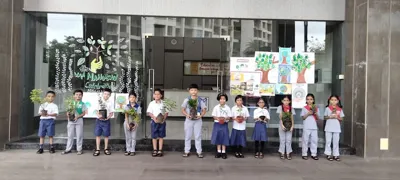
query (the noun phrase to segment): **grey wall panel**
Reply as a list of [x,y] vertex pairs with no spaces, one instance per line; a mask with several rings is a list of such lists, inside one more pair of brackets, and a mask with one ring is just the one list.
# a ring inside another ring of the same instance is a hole
[[164,58],[165,60],[164,53],[164,37],[151,37],[150,40],[150,66],[153,70],[154,68],[154,84],[161,85],[164,83],[164,77],[163,79],[164,73]]
[[203,38],[203,55],[202,55],[204,60],[213,60],[220,61],[221,57],[221,43],[222,39],[220,38]]
[[192,84],[197,84],[199,87],[199,89],[202,89],[202,76],[183,76],[183,89],[189,88],[188,87]]
[[182,50],[183,52],[184,46],[183,38],[181,37],[166,37],[165,40],[165,50]]
[[202,59],[202,53],[203,49],[202,44],[202,38],[185,38],[184,41],[184,60],[194,60],[201,61]]
[[140,15],[149,16],[169,16],[192,17],[225,18],[265,19],[281,19],[304,20],[331,20],[344,21],[345,17],[345,0],[250,0],[200,0],[132,0],[70,0],[66,1],[44,0],[24,0],[24,11],[54,12],[75,13],[110,14]]
[[183,77],[183,53],[171,52],[166,52],[165,55],[165,61],[164,82],[164,88],[167,89],[182,89]]

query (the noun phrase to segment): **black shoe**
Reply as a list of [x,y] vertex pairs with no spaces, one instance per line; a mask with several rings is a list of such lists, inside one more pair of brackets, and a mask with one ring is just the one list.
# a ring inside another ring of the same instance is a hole
[[227,154],[226,153],[222,153],[222,159],[227,159]]
[[221,156],[221,153],[217,153],[215,156],[215,158],[221,158],[222,154]]
[[244,155],[241,153],[239,153],[239,157],[242,158],[244,158]]
[[240,154],[237,152],[236,151],[235,156],[236,158],[240,158]]
[[65,155],[71,153],[71,151],[64,151],[60,154]]
[[131,153],[127,151],[126,150],[124,154],[126,155],[124,156],[129,156]]
[[50,153],[51,154],[55,153],[55,150],[53,146],[52,149],[51,147],[49,151]]
[[44,152],[42,148],[38,149],[39,150],[35,153],[39,154],[42,154]]

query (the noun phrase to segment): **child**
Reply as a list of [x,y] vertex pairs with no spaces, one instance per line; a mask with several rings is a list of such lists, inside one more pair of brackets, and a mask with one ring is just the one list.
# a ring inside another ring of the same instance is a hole
[[235,152],[235,157],[238,158],[244,158],[244,156],[242,152],[242,148],[246,146],[246,121],[249,116],[250,116],[247,107],[243,106],[243,96],[239,95],[235,97],[235,99],[236,105],[233,107],[231,112],[234,121],[233,122],[233,126],[230,139],[230,146],[234,146]]
[[73,144],[74,138],[76,132],[76,143],[77,155],[81,155],[82,154],[83,134],[83,118],[87,113],[87,109],[86,105],[82,101],[83,91],[81,90],[75,90],[73,93],[75,101],[75,109],[76,109],[74,114],[75,118],[70,120],[70,115],[71,114],[67,113],[68,120],[67,129],[68,138],[66,147],[65,151],[62,152],[63,155],[71,153],[71,151]]
[[270,118],[270,115],[268,111],[268,104],[266,104],[266,101],[262,98],[260,98],[257,103],[258,107],[254,112],[254,115],[255,125],[253,133],[252,138],[255,142],[255,156],[253,157],[263,159],[264,157],[263,153],[264,149],[265,142],[267,141],[267,124]]
[[38,114],[40,114],[40,119],[38,136],[40,137],[39,150],[38,148],[37,154],[41,154],[43,153],[43,149],[44,139],[46,135],[49,137],[49,145],[50,147],[49,152],[51,153],[55,153],[55,150],[53,146],[53,137],[55,134],[55,122],[54,122],[58,113],[58,107],[54,102],[53,104],[56,95],[54,91],[48,91],[46,94],[46,102],[45,103],[40,105],[39,109]]
[[[291,155],[292,151],[291,143],[292,139],[292,133],[294,126],[294,120],[293,115],[295,115],[295,112],[290,103],[290,96],[285,96],[282,100],[282,105],[280,105],[277,109],[277,114],[279,114],[280,122],[279,134],[280,144],[279,148],[280,158],[283,159],[285,158],[285,149],[286,151],[286,157],[289,161],[290,160],[292,159]],[[289,126],[285,127],[285,124]]]
[[[155,157],[157,156],[162,157],[163,155],[163,139],[166,135],[166,123],[165,121],[168,116],[168,112],[165,108],[162,99],[161,101],[162,95],[162,91],[159,89],[155,89],[154,92],[153,96],[154,100],[150,102],[149,107],[148,105],[147,112],[148,116],[152,118],[151,125],[151,134],[152,138],[153,150],[152,156]],[[158,123],[156,121],[158,115],[159,117],[160,113],[163,117],[162,122]],[[157,147],[158,144],[158,149]]]
[[[99,156],[100,154],[100,146],[101,136],[105,137],[104,138],[104,154],[107,155],[111,155],[111,153],[109,149],[108,148],[109,137],[111,134],[111,124],[110,119],[112,118],[114,109],[114,105],[110,98],[111,94],[111,89],[107,88],[106,87],[103,91],[103,96],[100,100],[101,102],[98,109],[97,114],[98,118],[96,119],[95,126],[96,145],[96,149],[92,156]],[[107,112],[107,117],[103,117],[103,116],[100,112],[100,110],[106,110]]]
[[[206,108],[205,103],[198,99],[198,88],[197,84],[191,84],[189,88],[189,92],[190,96],[184,100],[181,107],[182,107],[181,111],[184,116],[186,117],[184,126],[185,136],[185,147],[183,157],[188,157],[190,152],[191,146],[191,141],[193,133],[194,133],[195,137],[195,145],[197,152],[198,159],[199,158],[203,158],[201,143],[202,131],[202,120],[201,118],[205,115],[206,111]],[[196,117],[192,117],[190,112],[191,108],[189,105],[189,100],[196,100]]]
[[231,116],[231,112],[229,107],[225,104],[228,100],[228,98],[226,94],[219,94],[217,97],[219,104],[214,107],[212,114],[214,121],[213,130],[211,140],[211,144],[216,145],[217,145],[217,152],[214,158],[218,158],[222,157],[223,159],[227,159],[226,148],[229,144],[229,134],[228,123]]
[[[303,108],[302,109],[301,116],[303,119],[303,127],[302,148],[302,158],[305,160],[309,159],[308,158],[308,148],[310,148],[311,154],[311,158],[315,160],[316,160],[320,159],[317,157],[318,135],[318,129],[317,122],[319,119],[319,113],[318,109],[315,105],[315,101],[314,96],[313,94],[307,94],[306,99],[306,101],[307,105]],[[309,142],[311,142],[310,147],[309,146]]]
[[[126,143],[126,147],[125,156],[135,156],[136,137],[137,129],[139,125],[138,123],[134,121],[133,117],[127,113],[125,113],[125,120],[124,124],[125,126],[124,130],[125,130]],[[140,118],[141,113],[141,109],[139,105],[139,104],[136,103],[136,97],[137,97],[136,93],[132,91],[129,95],[129,103],[126,105],[125,110],[127,111],[133,108],[134,108]],[[131,127],[130,123],[134,125]]]
[[[326,140],[325,151],[324,153],[327,155],[327,159],[330,161],[337,160],[335,161],[340,161],[339,154],[339,142],[341,130],[341,126],[340,124],[343,119],[344,115],[341,104],[339,96],[335,95],[331,95],[328,100],[328,104],[325,110],[324,119],[326,120],[325,131],[325,136]],[[332,154],[331,143],[332,143],[333,148],[333,152]]]

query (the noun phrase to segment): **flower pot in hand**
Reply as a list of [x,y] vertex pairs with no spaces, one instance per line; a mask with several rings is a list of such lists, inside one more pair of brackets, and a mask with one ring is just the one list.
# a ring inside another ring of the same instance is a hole
[[73,113],[69,113],[69,115],[68,120],[71,121],[75,121],[75,114]]
[[46,110],[41,110],[41,112],[43,116],[47,116],[47,112],[49,111]]
[[191,120],[196,120],[197,118],[196,119],[197,115],[197,111],[196,108],[190,108],[190,116]]
[[265,121],[266,116],[259,116],[259,119],[263,121]]
[[105,109],[101,109],[103,110],[99,110],[99,113],[102,117],[102,119],[107,119],[107,110]]
[[225,124],[225,118],[224,117],[220,117],[218,118],[219,124]]
[[136,125],[132,122],[130,123],[129,124],[129,130],[132,131],[135,126]]
[[155,120],[154,119],[155,123],[163,123],[164,116],[160,113],[161,114],[157,115],[156,119]]
[[242,116],[237,116],[236,118],[238,122],[239,123],[243,123],[244,119],[244,117]]

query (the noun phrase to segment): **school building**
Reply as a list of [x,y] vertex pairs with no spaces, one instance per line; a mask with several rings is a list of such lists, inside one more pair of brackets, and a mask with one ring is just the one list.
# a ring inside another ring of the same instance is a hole
[[[186,88],[193,82],[200,86],[200,95],[207,104],[208,112],[203,120],[202,133],[203,144],[213,149],[209,144],[213,123],[211,115],[212,108],[217,104],[216,95],[222,91],[229,95],[228,105],[232,108],[234,97],[231,93],[230,57],[254,57],[257,51],[278,52],[280,47],[291,48],[292,52],[312,52],[315,56],[314,77],[304,93],[314,93],[318,107],[323,111],[331,94],[339,94],[346,115],[342,125],[340,144],[343,153],[356,155],[366,158],[400,158],[400,111],[396,103],[400,101],[399,91],[400,65],[400,0],[268,0],[263,1],[243,0],[73,0],[65,1],[43,0],[0,0],[0,79],[0,146],[7,148],[36,148],[38,141],[38,105],[32,104],[29,97],[31,89],[53,90],[57,92],[56,102],[61,112],[56,121],[56,137],[57,149],[65,148],[66,127],[65,106],[62,100],[71,95],[73,90],[82,88],[90,111],[84,122],[84,143],[94,146],[94,114],[97,92],[104,88],[112,88],[117,109],[126,103],[120,93],[135,91],[138,95],[138,101],[144,110],[152,98],[152,91],[156,88],[164,89],[164,96],[177,102],[178,108],[169,115],[165,145],[179,150],[184,145],[183,116],[180,112],[180,105],[188,95]],[[271,118],[268,128],[269,148],[274,153],[278,142],[279,119],[275,109],[280,105],[281,95],[267,96]],[[115,150],[124,148],[123,116],[117,112],[112,122],[111,142]],[[300,148],[302,125],[300,109],[296,109],[295,125],[293,144],[294,148]],[[140,143],[146,144],[150,134],[149,117],[144,116],[137,137]],[[256,97],[248,96],[245,100],[251,115],[255,108]],[[246,124],[249,143],[254,122],[251,118]],[[324,131],[319,129],[319,149],[324,148]],[[324,122],[318,122],[322,128]]]

